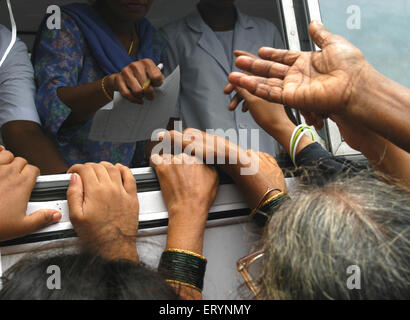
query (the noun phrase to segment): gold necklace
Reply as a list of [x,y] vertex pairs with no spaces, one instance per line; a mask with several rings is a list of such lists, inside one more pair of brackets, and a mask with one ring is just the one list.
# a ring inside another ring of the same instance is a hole
[[128,55],[131,55],[133,48],[134,44],[134,40],[132,40],[130,47],[128,51]]

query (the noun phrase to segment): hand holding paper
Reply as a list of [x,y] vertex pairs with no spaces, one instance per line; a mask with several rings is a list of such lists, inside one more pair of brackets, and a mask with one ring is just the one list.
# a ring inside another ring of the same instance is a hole
[[143,105],[137,105],[125,99],[116,91],[114,95],[114,100],[99,110],[95,115],[89,137],[90,140],[129,143],[140,141],[149,140],[153,132],[158,129],[165,128],[173,114],[179,94],[180,84],[180,69],[179,65],[164,82],[162,86],[155,89],[155,99],[152,101],[145,101]]

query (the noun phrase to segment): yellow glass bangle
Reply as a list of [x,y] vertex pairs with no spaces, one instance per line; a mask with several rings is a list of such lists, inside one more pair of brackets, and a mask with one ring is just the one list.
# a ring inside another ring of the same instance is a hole
[[108,100],[112,101],[113,99],[108,93],[105,87],[105,79],[109,76],[105,76],[102,80],[101,84],[102,90],[107,98]]
[[193,285],[183,282],[176,280],[172,280],[166,279],[165,281],[168,283],[182,285],[180,286],[185,286],[196,290],[200,292],[201,294],[202,292],[203,291],[199,288]]
[[169,248],[171,249],[167,249],[163,252],[175,252],[182,253],[194,256],[195,257],[199,258],[207,262],[207,259],[201,255],[198,254],[191,251],[181,249],[173,248]]

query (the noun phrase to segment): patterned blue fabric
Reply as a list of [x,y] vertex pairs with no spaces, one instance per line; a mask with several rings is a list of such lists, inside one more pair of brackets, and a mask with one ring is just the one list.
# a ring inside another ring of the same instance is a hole
[[[108,161],[114,163],[119,163],[129,166],[133,166],[132,161],[136,147],[136,143],[117,143],[92,141],[88,139],[93,119],[80,125],[67,127],[63,125],[72,110],[60,100],[57,94],[57,89],[61,87],[82,85],[97,81],[110,74],[104,71],[83,31],[76,20],[62,10],[61,30],[49,30],[44,21],[37,36],[33,57],[33,61],[38,91],[37,92],[36,103],[41,121],[48,135],[56,142],[60,152],[69,165],[79,163]],[[137,23],[137,29],[139,33],[142,49],[134,56],[130,57],[130,61],[136,61],[147,57],[157,62],[167,63],[167,43],[144,18],[143,24]],[[139,163],[144,157],[144,142],[138,142],[137,147],[136,158]],[[83,5],[88,10],[94,10],[90,5]]]

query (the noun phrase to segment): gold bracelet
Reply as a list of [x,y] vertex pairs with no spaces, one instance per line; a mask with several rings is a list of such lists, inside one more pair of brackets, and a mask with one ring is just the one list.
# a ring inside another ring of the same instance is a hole
[[285,193],[283,192],[281,192],[271,197],[263,203],[260,207],[261,208],[262,208],[272,201],[280,197],[281,196],[285,195]]
[[113,99],[108,93],[106,89],[104,83],[105,83],[105,79],[109,76],[105,76],[102,80],[101,85],[103,91],[108,100],[112,101]]
[[165,281],[168,283],[175,284],[179,284],[179,285],[188,287],[196,290],[200,292],[201,294],[202,292],[203,291],[199,288],[195,286],[188,283],[183,282],[176,280],[172,280],[166,279]]
[[169,248],[171,249],[167,249],[163,252],[173,252],[182,253],[194,256],[195,257],[199,258],[207,262],[207,259],[201,255],[198,254],[191,251],[181,249],[173,248]]
[[270,190],[269,188],[261,199],[256,207],[251,211],[250,216],[251,217],[253,217],[260,208],[264,206],[263,204],[267,202],[265,201],[264,201],[266,197],[270,193],[274,191],[279,191],[279,193],[270,198],[271,200],[271,201],[280,195],[284,194],[282,193],[284,192],[279,189],[275,188],[271,188]]

